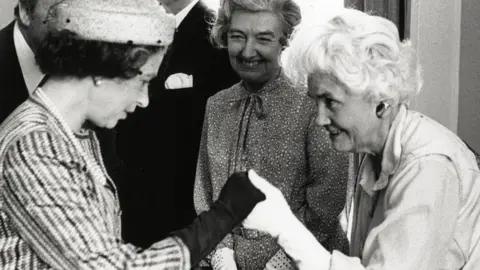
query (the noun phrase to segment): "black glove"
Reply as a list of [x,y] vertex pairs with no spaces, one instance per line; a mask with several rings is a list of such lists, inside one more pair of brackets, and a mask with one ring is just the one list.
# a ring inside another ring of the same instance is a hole
[[205,256],[209,254],[222,239],[244,220],[253,209],[258,202],[265,200],[265,196],[262,192],[252,185],[246,172],[232,174],[220,192],[218,200],[213,204],[210,210],[203,212],[196,218],[192,224],[185,228],[171,233],[171,235],[179,237],[189,249],[191,262],[192,267],[198,264]]
[[223,203],[230,211],[233,216],[234,214],[235,222],[238,223],[242,222],[250,213],[256,205],[257,203],[266,199],[265,195],[258,189],[254,186],[248,178],[247,172],[238,172],[231,175],[226,183],[220,192],[217,202]]

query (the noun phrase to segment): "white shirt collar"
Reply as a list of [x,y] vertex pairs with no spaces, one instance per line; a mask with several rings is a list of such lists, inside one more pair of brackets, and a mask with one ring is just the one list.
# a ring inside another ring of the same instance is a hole
[[195,0],[193,1],[183,9],[175,15],[176,23],[176,28],[178,28],[181,23],[188,14],[190,11],[195,5],[195,4],[199,2],[199,0]]
[[36,89],[38,85],[42,80],[45,75],[41,72],[35,60],[35,57],[33,52],[27,43],[19,28],[17,21],[14,26],[14,30],[13,34],[14,42],[15,47],[25,83],[30,94]]

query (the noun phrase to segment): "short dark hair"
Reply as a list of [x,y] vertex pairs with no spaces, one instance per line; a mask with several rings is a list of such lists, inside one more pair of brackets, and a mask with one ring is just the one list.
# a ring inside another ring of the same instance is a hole
[[147,61],[152,54],[158,51],[162,47],[136,45],[132,43],[124,44],[87,40],[83,40],[71,31],[64,30],[62,31],[52,31],[48,33],[41,43],[36,55],[36,60],[42,72],[51,76],[73,76],[77,77],[98,76],[110,78],[132,78],[141,73],[140,69]]

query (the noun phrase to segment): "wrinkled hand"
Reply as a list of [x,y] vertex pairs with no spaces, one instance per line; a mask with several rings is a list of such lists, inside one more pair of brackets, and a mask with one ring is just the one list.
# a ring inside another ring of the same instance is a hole
[[237,267],[234,256],[234,251],[228,248],[223,248],[218,250],[217,250],[213,256],[211,261],[212,267],[213,270],[237,270]]
[[278,237],[285,228],[286,220],[296,219],[292,212],[281,191],[268,182],[263,178],[257,175],[255,171],[249,170],[248,176],[253,185],[261,191],[266,196],[266,200],[258,203],[248,217],[243,221],[243,225],[245,228],[254,229],[267,233],[274,237]]

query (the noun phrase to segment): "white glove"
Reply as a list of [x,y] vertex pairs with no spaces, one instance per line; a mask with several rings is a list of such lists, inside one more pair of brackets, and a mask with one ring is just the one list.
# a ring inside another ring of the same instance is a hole
[[232,249],[228,248],[222,248],[218,250],[217,250],[212,257],[211,261],[211,265],[213,269],[214,270],[237,270],[237,266],[235,261],[234,252]]
[[245,228],[254,229],[270,234],[274,238],[278,237],[282,231],[289,229],[285,227],[286,223],[283,221],[290,219],[296,219],[281,192],[281,191],[272,185],[264,179],[256,174],[255,170],[249,170],[248,176],[253,185],[265,194],[266,199],[256,205],[248,217],[242,223]]
[[243,225],[245,228],[255,229],[269,233],[274,237],[278,238],[277,242],[294,261],[298,269],[303,270],[327,270],[330,266],[330,260],[331,254],[317,242],[316,238],[313,235],[294,215],[280,191],[264,179],[259,176],[251,169],[248,173],[249,178],[253,185],[265,194],[267,199],[257,204],[249,216],[244,220]]

